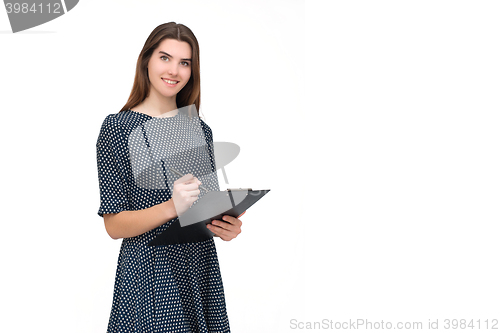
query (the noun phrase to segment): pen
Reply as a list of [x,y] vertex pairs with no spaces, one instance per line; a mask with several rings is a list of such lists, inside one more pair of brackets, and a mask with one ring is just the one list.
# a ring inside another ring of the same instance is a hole
[[[170,170],[172,172],[181,177],[185,176],[184,175],[175,169],[171,167]],[[208,189],[201,185],[199,187],[208,192]]]

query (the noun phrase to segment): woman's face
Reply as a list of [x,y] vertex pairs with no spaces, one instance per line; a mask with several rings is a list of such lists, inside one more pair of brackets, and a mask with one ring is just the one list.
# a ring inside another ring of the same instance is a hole
[[187,84],[191,75],[191,62],[192,52],[191,47],[187,42],[179,41],[172,39],[164,39],[153,53],[148,63],[148,74],[151,85],[150,89],[155,90],[160,94],[166,97],[175,97],[180,90]]

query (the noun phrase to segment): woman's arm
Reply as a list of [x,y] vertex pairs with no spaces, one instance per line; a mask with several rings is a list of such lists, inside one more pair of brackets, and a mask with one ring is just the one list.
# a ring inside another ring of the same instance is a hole
[[201,183],[198,179],[191,174],[187,174],[174,182],[172,198],[169,200],[145,209],[133,211],[123,211],[118,213],[108,214],[103,214],[105,226],[106,230],[111,238],[115,239],[135,237],[153,229],[183,214],[198,198],[200,192],[198,188]]
[[134,211],[124,211],[112,214],[103,214],[105,226],[106,230],[110,237],[114,239],[134,237],[140,235],[161,225],[178,216],[171,198],[170,200],[145,209]]

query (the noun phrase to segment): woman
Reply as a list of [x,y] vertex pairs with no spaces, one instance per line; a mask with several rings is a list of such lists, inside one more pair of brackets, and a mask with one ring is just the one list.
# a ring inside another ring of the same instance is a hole
[[[108,115],[103,122],[96,146],[100,193],[101,201],[98,214],[104,218],[105,228],[112,239],[123,238],[117,267],[112,308],[107,332],[226,332],[230,331],[217,255],[213,238],[197,242],[160,246],[148,246],[149,242],[173,224],[178,223],[178,219],[198,198],[201,185],[210,190],[219,190],[214,163],[210,167],[212,172],[202,172],[196,177],[190,172],[164,187],[148,187],[137,183],[138,176],[131,162],[132,150],[129,139],[136,129],[143,128],[145,124],[159,122],[173,154],[191,145],[190,138],[177,141],[177,137],[187,137],[178,130],[190,128],[192,120],[178,110],[191,105],[195,107],[197,114],[200,106],[200,79],[198,42],[190,29],[183,25],[170,22],[156,27],[146,41],[137,62],[134,84],[128,101],[119,113]],[[242,220],[225,215],[222,221],[214,221],[206,227],[215,235],[226,241],[234,239],[241,231]],[[198,117],[208,145],[213,143],[211,129]],[[148,148],[156,144],[149,138]]]

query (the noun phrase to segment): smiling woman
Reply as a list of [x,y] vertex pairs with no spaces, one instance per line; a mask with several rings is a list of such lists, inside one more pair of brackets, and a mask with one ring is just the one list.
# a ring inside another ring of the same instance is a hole
[[[158,99],[162,99],[161,95],[170,97],[168,105],[162,104],[162,108],[164,112],[194,104],[198,112],[200,108],[200,81],[199,48],[198,41],[190,29],[183,25],[171,22],[160,26],[154,30],[146,41],[137,61],[134,83],[129,99],[119,112],[125,111],[134,107],[136,111],[147,113],[148,106],[144,104],[152,101],[144,101],[148,97],[158,105]],[[170,90],[161,87],[175,88]],[[150,89],[152,93],[150,98]]]
[[[218,191],[219,187],[212,148],[206,150],[192,149],[201,146],[214,147],[211,128],[197,116],[200,103],[200,79],[198,43],[192,32],[184,25],[171,22],[157,27],[148,38],[138,58],[134,83],[129,99],[120,112],[108,115],[102,125],[96,146],[101,204],[97,213],[104,218],[105,229],[112,239],[123,238],[117,267],[112,307],[107,333],[174,332],[230,332],[223,286],[213,235],[227,241],[235,238],[241,231],[242,222],[237,218],[226,216],[220,221],[214,221],[202,230],[210,236],[203,240],[163,246],[147,246],[158,235],[178,227],[179,219],[199,197],[201,181],[189,173],[173,182],[165,173],[165,164],[172,163],[172,167],[184,169],[199,175],[207,191]],[[203,151],[209,158],[194,154],[184,159],[171,158],[185,151]],[[151,170],[160,172],[144,179],[153,179],[153,183],[142,184],[140,177]],[[151,152],[155,146],[168,157],[157,159]],[[189,233],[188,228],[179,228],[185,233]],[[133,141],[137,132],[139,140]],[[141,142],[134,146],[130,142]],[[132,165],[132,156],[136,163]]]
[[[169,103],[163,105],[167,108],[176,108],[177,103],[175,99],[178,94],[190,80],[191,76],[191,46],[186,42],[173,39],[165,39],[160,44],[151,57],[147,67],[148,77],[151,84],[150,94],[149,98],[157,100],[168,98]],[[144,102],[135,107],[136,109],[144,109]],[[162,50],[169,50],[169,53]]]

